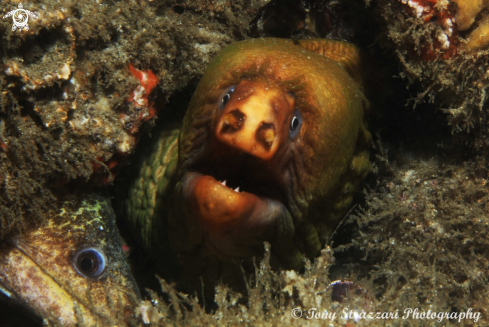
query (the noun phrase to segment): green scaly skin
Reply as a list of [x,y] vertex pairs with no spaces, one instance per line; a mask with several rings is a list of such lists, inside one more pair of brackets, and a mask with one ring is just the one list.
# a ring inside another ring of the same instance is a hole
[[[171,204],[171,199],[174,187],[178,156],[178,142],[179,128],[170,128],[162,131],[140,161],[137,172],[132,184],[129,189],[129,194],[125,203],[127,212],[127,216],[130,220],[131,227],[137,231],[132,233],[143,247],[153,253],[163,256],[163,254],[170,256],[168,252],[169,248],[168,240],[164,232],[168,230],[167,218],[167,211]],[[161,260],[155,260],[155,262],[161,269],[166,269],[166,263]]]

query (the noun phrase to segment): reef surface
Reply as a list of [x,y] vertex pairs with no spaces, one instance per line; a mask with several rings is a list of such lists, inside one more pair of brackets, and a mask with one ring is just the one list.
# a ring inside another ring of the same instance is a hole
[[[186,295],[175,290],[170,281],[161,280],[162,289],[154,277],[156,271],[137,244],[127,236],[127,241],[132,247],[130,258],[137,283],[153,289],[142,294],[147,300],[139,307],[139,317],[156,325],[257,324],[272,326],[281,324],[324,325],[324,320],[295,319],[290,315],[293,308],[331,310],[342,309],[328,288],[333,280],[347,279],[370,294],[366,305],[364,295],[350,300],[349,307],[368,305],[372,311],[392,311],[410,308],[452,313],[472,310],[481,313],[478,321],[464,319],[465,326],[479,326],[488,324],[487,302],[489,209],[487,157],[487,47],[483,45],[467,49],[466,45],[477,29],[485,26],[487,9],[481,11],[467,30],[455,24],[461,18],[458,9],[462,2],[437,2],[386,0],[371,1],[368,7],[361,1],[298,1],[266,2],[178,1],[104,2],[99,3],[38,1],[23,5],[27,10],[47,12],[38,24],[33,21],[28,32],[11,34],[11,20],[0,20],[2,55],[0,107],[0,195],[1,233],[10,233],[42,222],[43,207],[53,202],[51,188],[77,178],[102,182],[134,150],[139,137],[150,140],[147,135],[154,116],[144,122],[139,112],[150,112],[150,102],[161,120],[171,111],[177,115],[186,109],[197,80],[210,60],[226,43],[250,37],[270,36],[300,39],[324,37],[350,41],[370,53],[387,80],[383,98],[366,119],[374,139],[371,159],[374,163],[362,193],[355,200],[356,204],[320,256],[300,272],[272,270],[266,260],[256,263],[256,273],[244,294],[238,294],[224,285],[216,288],[215,303],[204,306],[195,294]],[[131,62],[136,70],[155,73],[159,83],[148,97],[141,89],[141,81],[128,69]],[[434,320],[395,320],[382,320],[381,324],[395,326],[433,326]],[[146,107],[138,108],[132,100],[137,88]],[[18,6],[18,1],[2,3],[2,15]],[[127,152],[118,146],[125,138],[131,139]],[[460,325],[456,319],[444,319],[442,325]],[[82,129],[74,129],[70,123],[85,122]],[[335,320],[336,326],[351,322]]]
[[[39,17],[28,21],[29,29],[12,31],[12,17],[0,21],[1,68],[0,73],[0,206],[0,239],[8,233],[39,224],[43,218],[43,208],[52,205],[54,198],[49,188],[65,184],[75,179],[80,179],[105,184],[113,179],[121,162],[133,151],[139,137],[165,106],[168,97],[202,74],[209,60],[225,45],[235,40],[244,38],[252,19],[267,1],[233,1],[232,5],[219,1],[127,1],[121,2],[35,1],[25,5],[25,9],[36,12]],[[18,8],[19,1],[2,1],[0,17]]]

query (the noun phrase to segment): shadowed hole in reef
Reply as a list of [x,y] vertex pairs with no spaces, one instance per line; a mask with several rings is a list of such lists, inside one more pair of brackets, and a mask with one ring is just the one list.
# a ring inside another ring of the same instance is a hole
[[174,6],[173,9],[174,12],[178,14],[182,14],[185,10],[184,7],[180,6]]
[[21,112],[22,116],[29,116],[36,124],[37,125],[44,129],[46,127],[45,126],[41,118],[34,110],[34,103],[23,99],[19,99],[19,104],[22,108]]
[[25,40],[22,43],[19,49],[14,52],[17,53],[21,53],[27,65],[39,63],[46,54],[53,51],[58,51],[58,47],[60,48],[69,47],[70,43],[65,32],[64,33],[63,25],[54,29],[49,30],[44,28],[40,30],[38,34],[27,36]]

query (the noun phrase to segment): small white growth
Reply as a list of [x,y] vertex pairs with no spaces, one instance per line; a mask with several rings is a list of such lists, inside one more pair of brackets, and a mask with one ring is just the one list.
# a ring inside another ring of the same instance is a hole
[[287,292],[291,295],[293,294],[293,290],[294,286],[298,284],[299,283],[297,283],[300,278],[295,271],[289,270],[290,271],[286,271],[284,277],[286,284],[286,285],[283,290],[283,291]]
[[[453,25],[452,19],[448,18],[446,18],[443,22],[443,27],[447,29],[452,27]],[[453,19],[454,21],[454,18]]]
[[149,114],[147,111],[143,113],[142,114],[140,117],[141,120],[143,120],[150,115]]
[[85,125],[89,122],[89,118],[85,116],[80,116],[82,117],[75,117],[77,118],[70,121],[69,122],[70,126],[75,130],[80,130],[84,129],[84,125]]
[[131,152],[134,146],[134,137],[131,136],[126,133],[125,132],[122,140],[118,142],[118,148],[119,152],[123,153],[127,153]]
[[44,81],[47,81],[45,82],[49,83],[53,80],[53,76],[48,74],[47,74],[43,77]]
[[410,180],[414,177],[415,170],[409,170],[404,173],[404,178],[402,179],[404,182],[408,182]]
[[150,313],[153,309],[151,302],[147,301],[143,301],[140,306],[139,305],[137,312],[138,310],[140,314],[144,324],[150,324],[151,322],[150,317]]
[[148,78],[148,74],[144,72],[142,72],[142,81],[140,81],[144,84],[147,82]]
[[438,0],[435,5],[435,9],[436,8],[440,11],[446,10],[447,9],[450,2],[449,0]]
[[443,25],[445,33],[446,34],[450,37],[451,36],[452,36],[453,31],[452,26],[453,28],[453,24],[452,19],[448,18],[447,18],[443,21]]
[[109,99],[105,97],[100,97],[94,106],[95,110],[100,113],[101,112],[109,112],[112,110]]
[[410,7],[415,11],[416,15],[418,18],[422,16],[422,15],[425,11],[428,12],[431,10],[431,7],[427,6],[427,7],[422,6],[422,5],[415,2],[411,0],[408,0],[407,4]]
[[146,91],[144,87],[140,85],[133,91],[134,97],[133,96],[134,101],[137,105],[141,107],[145,106],[146,103],[144,97],[146,93]]
[[65,63],[60,68],[57,73],[60,79],[68,80],[71,73],[71,71],[69,65]]
[[443,32],[438,30],[436,36],[438,40],[441,44],[441,48],[444,50],[445,50],[449,49],[450,43],[448,39],[448,35]]
[[203,54],[208,54],[214,52],[212,51],[216,51],[216,48],[214,44],[209,44],[211,43],[206,44],[196,43],[195,45],[194,43],[194,48],[201,52]]

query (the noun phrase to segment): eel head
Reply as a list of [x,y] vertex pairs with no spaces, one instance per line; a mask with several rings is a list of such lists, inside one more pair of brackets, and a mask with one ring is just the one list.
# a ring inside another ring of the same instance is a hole
[[327,56],[310,51],[292,41],[273,39],[260,39],[238,42],[225,48],[211,64],[198,86],[185,117],[179,140],[178,167],[175,196],[177,207],[170,216],[170,239],[179,252],[195,253],[204,246],[204,251],[221,258],[241,258],[253,256],[263,251],[263,241],[269,241],[279,261],[286,267],[301,268],[304,254],[311,256],[316,255],[348,208],[359,181],[365,176],[369,166],[366,150],[371,137],[363,126],[363,110],[367,103],[361,90],[339,59],[343,47],[352,50],[345,43],[329,41],[323,47],[335,48],[336,60],[330,60]]

